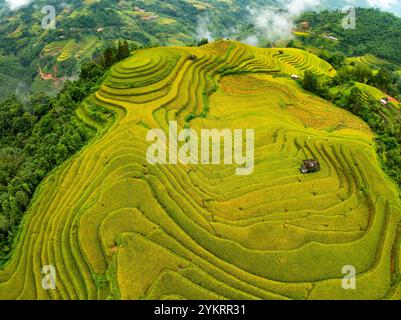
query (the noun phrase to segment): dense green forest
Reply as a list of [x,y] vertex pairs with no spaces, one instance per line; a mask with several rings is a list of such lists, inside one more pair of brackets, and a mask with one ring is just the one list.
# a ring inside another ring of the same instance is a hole
[[[304,13],[298,20],[298,22],[307,21],[312,31],[312,36],[301,38],[305,45],[330,50],[328,51],[337,50],[348,56],[362,56],[367,54],[371,54],[394,63],[401,64],[401,19],[390,13],[382,12],[375,9],[356,9],[356,29],[343,29],[342,22],[345,16],[341,11],[325,11],[318,13]],[[330,41],[322,35],[331,35],[337,38],[339,41]]]
[[37,187],[50,171],[64,162],[84,146],[95,133],[77,118],[75,112],[77,108],[86,97],[95,92],[111,65],[130,56],[128,42],[119,42],[118,47],[108,47],[97,61],[85,64],[82,68],[79,79],[74,82],[67,82],[59,94],[53,97],[42,94],[36,94],[29,97],[26,101],[13,95],[4,100],[0,104],[0,265],[6,262],[11,251],[13,241],[18,233],[20,223]]

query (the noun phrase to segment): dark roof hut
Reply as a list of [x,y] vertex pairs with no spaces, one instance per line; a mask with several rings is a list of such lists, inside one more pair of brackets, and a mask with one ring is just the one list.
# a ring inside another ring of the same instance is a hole
[[301,172],[301,173],[305,174],[317,172],[320,170],[320,164],[317,160],[309,159],[303,161],[303,165],[300,170]]

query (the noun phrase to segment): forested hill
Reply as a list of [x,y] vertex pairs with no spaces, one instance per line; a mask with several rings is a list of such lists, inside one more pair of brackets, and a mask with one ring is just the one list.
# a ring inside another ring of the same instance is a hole
[[[238,27],[246,23],[246,13],[244,1],[231,1],[209,0],[203,1],[169,0],[140,1],[128,0],[124,1],[104,0],[72,0],[67,2],[59,0],[49,3],[45,0],[35,0],[31,5],[16,11],[5,11],[4,0],[0,0],[0,22],[0,88],[0,100],[17,89],[17,93],[29,89],[36,91],[57,91],[67,78],[75,78],[81,64],[86,61],[90,60],[111,43],[118,40],[128,40],[132,48],[136,46],[173,45],[185,45],[195,43],[196,39],[212,34],[216,37],[222,37],[230,33],[234,25]],[[56,29],[43,29],[41,23],[46,14],[42,13],[42,7],[51,4],[56,8]]]
[[[342,28],[342,21],[345,15],[340,11],[327,11],[319,13],[305,13],[298,22],[307,21],[311,29],[311,37],[304,37],[305,43],[311,45],[321,48],[327,48],[339,50],[349,56],[359,56],[371,54],[394,63],[401,64],[401,19],[392,14],[373,9],[357,9],[356,24],[356,29],[346,29]],[[330,35],[338,39],[338,41],[331,41],[326,39],[323,35]]]
[[[119,40],[128,40],[132,50],[139,46],[191,45],[202,37],[225,38],[243,40],[255,33],[254,22],[249,15],[249,6],[259,4],[263,6],[280,3],[273,0],[235,0],[231,1],[217,0],[164,0],[141,1],[131,0],[122,1],[106,0],[72,0],[67,2],[59,0],[52,3],[56,9],[56,29],[42,29],[41,24],[45,14],[41,12],[42,7],[49,4],[46,0],[36,0],[30,5],[15,11],[7,10],[4,0],[0,0],[0,100],[12,93],[24,93],[30,90],[37,92],[58,92],[65,80],[75,79],[82,63],[90,61],[109,45]],[[327,47],[342,51],[349,55],[361,55],[371,53],[388,60],[401,63],[401,20],[390,14],[375,10],[359,9],[356,30],[345,30],[340,27],[344,14],[340,12],[309,13],[304,15],[300,21],[308,21],[312,27],[311,33],[318,36],[305,39],[308,45],[321,48]],[[329,41],[320,35],[326,33],[336,35],[341,40],[335,43]]]

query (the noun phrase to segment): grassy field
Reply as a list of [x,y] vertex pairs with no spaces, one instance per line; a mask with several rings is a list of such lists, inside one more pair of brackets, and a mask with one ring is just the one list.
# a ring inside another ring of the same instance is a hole
[[[399,228],[401,205],[397,190],[380,169],[375,151],[372,133],[367,125],[349,113],[301,89],[289,76],[295,74],[302,76],[305,70],[334,77],[336,72],[330,65],[317,57],[297,49],[259,49],[234,42],[220,41],[200,48],[180,47],[158,48],[137,51],[132,57],[115,66],[97,93],[78,110],[79,118],[98,130],[97,138],[79,154],[50,175],[41,186],[29,211],[13,258],[0,273],[0,299],[7,299],[363,299],[401,298]],[[204,128],[255,129],[255,173],[245,177],[235,176],[235,165],[182,165],[150,166],[146,160],[146,135],[149,128],[167,129],[169,120],[176,120],[181,128],[189,127],[198,132]],[[357,271],[357,290],[342,290],[342,267],[353,264]],[[41,268],[45,265],[54,265],[57,272],[56,290],[43,290]],[[298,171],[303,159],[319,158],[323,169],[315,174],[304,176]],[[114,117],[102,122],[95,121],[89,113],[90,105],[98,105],[113,111]]]

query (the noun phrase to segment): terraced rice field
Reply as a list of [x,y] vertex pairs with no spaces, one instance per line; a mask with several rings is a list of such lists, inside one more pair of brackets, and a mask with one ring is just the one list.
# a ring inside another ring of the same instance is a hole
[[60,54],[57,58],[57,61],[60,62],[67,60],[71,57],[72,52],[76,49],[76,44],[74,40],[70,40],[72,41],[68,41],[67,43]]
[[85,38],[84,39],[83,41],[79,43],[78,47],[80,48],[76,55],[74,56],[79,57],[85,57],[85,56],[89,57],[96,49],[97,44],[99,39],[93,36],[89,36]]
[[302,31],[294,31],[293,34],[298,37],[302,37],[302,36],[306,37],[310,37],[312,35],[308,32]]
[[[108,126],[93,121],[82,107],[78,113],[81,119],[99,131],[97,138],[78,155],[49,176],[37,194],[28,214],[14,257],[0,274],[0,299],[181,299],[299,299],[400,298],[399,226],[401,206],[397,191],[380,170],[372,141],[373,136],[366,124],[350,114],[300,89],[295,82],[274,75],[285,73],[302,74],[307,69],[330,75],[336,74],[329,64],[305,52],[292,49],[259,49],[232,42],[217,42],[201,48],[157,48],[139,51],[130,58],[114,67],[109,77],[88,103],[100,105],[115,113]],[[151,127],[167,130],[169,120],[177,120],[181,128],[190,127],[198,132],[203,128],[255,129],[255,172],[249,176],[235,176],[235,165],[170,165],[150,166],[146,160],[146,134]],[[357,271],[357,290],[342,290],[342,267],[353,264]],[[41,269],[43,265],[54,265],[57,272],[56,290],[43,290]],[[319,159],[323,169],[318,173],[304,176],[298,172],[302,160],[311,157]]]
[[379,89],[369,85],[363,83],[357,82],[355,82],[354,85],[345,84],[340,86],[335,87],[335,89],[333,89],[333,92],[337,92],[339,91],[344,92],[348,94],[350,93],[354,86],[361,90],[363,94],[362,98],[367,101],[368,100],[368,96],[370,96],[378,101],[383,98],[387,97],[391,100],[392,98],[388,95]]
[[370,67],[379,67],[384,66],[388,64],[388,62],[373,55],[369,54],[366,55],[357,57],[348,58],[347,61],[349,62],[353,62],[357,64],[366,65]]
[[53,56],[57,57],[57,62],[63,62],[73,57],[80,59],[86,57],[90,57],[96,49],[98,43],[98,39],[94,36],[85,36],[78,44],[73,40],[68,40],[53,42],[49,44],[44,48],[42,52],[42,56]]

